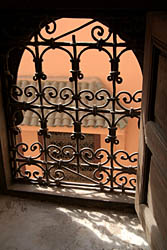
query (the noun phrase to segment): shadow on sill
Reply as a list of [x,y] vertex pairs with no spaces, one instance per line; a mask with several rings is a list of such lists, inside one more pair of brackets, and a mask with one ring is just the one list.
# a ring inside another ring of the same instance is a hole
[[84,207],[109,208],[115,210],[115,209],[121,211],[134,213],[135,211],[134,205],[135,199],[135,193],[130,193],[108,192],[101,192],[94,190],[89,190],[69,188],[55,187],[54,188],[50,187],[42,187],[37,185],[27,184],[12,184],[8,189],[5,194],[12,195],[24,198],[36,199],[39,200],[55,202],[60,204],[73,205]]

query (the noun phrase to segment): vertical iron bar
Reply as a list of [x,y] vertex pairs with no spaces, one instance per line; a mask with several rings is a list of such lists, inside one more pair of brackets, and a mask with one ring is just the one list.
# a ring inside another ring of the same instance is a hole
[[75,35],[72,36],[73,53],[73,57],[72,70],[75,89],[75,105],[76,109],[75,112],[76,120],[76,124],[74,124],[74,130],[76,137],[76,143],[77,161],[77,171],[79,174],[80,170],[80,162],[79,149],[80,151],[79,142],[79,133],[78,129],[79,121],[79,115],[78,110],[79,106],[78,101],[78,72],[79,68],[78,67],[78,62],[79,64],[77,57],[76,40]]
[[[115,65],[117,62],[116,63],[117,57],[117,39],[116,35],[117,36],[115,32],[113,32],[113,57],[111,63],[111,65],[113,73],[113,77],[112,81],[113,87],[113,91],[112,108],[112,112],[113,110],[112,117],[112,128],[111,126],[112,136],[113,136],[115,129],[115,108],[116,102],[115,104],[116,90],[116,74],[117,74]],[[110,150],[111,156],[110,163],[111,169],[110,173],[111,181],[111,192],[113,189],[113,177],[114,163],[113,159],[114,149],[114,138],[111,138]]]
[[35,61],[35,69],[37,74],[37,78],[39,90],[40,96],[39,95],[40,101],[40,108],[41,112],[42,120],[40,121],[41,125],[43,139],[44,155],[44,162],[46,169],[46,180],[49,185],[48,169],[47,158],[47,152],[46,147],[47,149],[46,136],[46,123],[44,114],[43,101],[43,96],[41,95],[42,91],[41,77],[42,75],[42,61],[40,60],[39,53],[38,39],[38,35],[36,33],[34,37],[35,39],[35,57],[36,55]]

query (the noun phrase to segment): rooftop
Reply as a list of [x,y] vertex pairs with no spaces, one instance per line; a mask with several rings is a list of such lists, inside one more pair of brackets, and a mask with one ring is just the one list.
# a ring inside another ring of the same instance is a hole
[[[64,105],[71,100],[72,90],[74,93],[74,83],[63,79],[58,80],[51,80],[43,81],[42,84],[43,90],[45,87],[45,95],[47,102],[43,97],[43,104],[48,107],[53,106],[54,110],[54,104],[60,104]],[[103,91],[97,96],[91,100],[92,96],[90,92],[94,94],[99,90],[105,90],[102,82],[97,78],[89,78],[85,80],[79,81],[78,86],[78,90],[83,93],[80,95],[83,103],[91,107],[96,106],[100,106],[105,104],[107,99],[107,94]],[[22,89],[24,94],[19,98],[19,102],[30,102],[35,98],[36,94],[35,89],[34,91],[33,86],[37,88],[37,82],[25,78],[25,79],[18,80],[17,85],[19,87]],[[63,112],[58,112],[54,111],[48,117],[48,127],[54,127],[58,126],[65,127],[63,126],[71,127],[73,126],[73,122],[69,115]],[[87,115],[82,121],[82,127],[107,128],[108,126],[107,121],[102,117],[98,115]],[[24,119],[22,125],[36,126],[40,126],[38,116],[33,111],[27,110],[24,115]],[[118,124],[119,128],[123,129],[127,124],[127,119],[123,117]],[[110,102],[104,109],[112,110],[112,103]],[[103,115],[110,120],[112,119],[111,114],[108,113]],[[44,108],[44,115],[46,116],[51,109]],[[38,98],[34,104],[40,105],[40,98]],[[82,117],[85,111],[79,111],[79,117]],[[75,105],[74,100],[71,104],[67,105],[69,107],[74,107]],[[68,110],[69,114],[75,115],[75,111]],[[84,108],[85,106],[80,102],[80,107]],[[100,99],[100,95],[104,95],[104,99]],[[57,90],[58,95],[55,98],[54,96]],[[28,95],[29,90],[33,95]],[[90,96],[90,100],[87,99],[86,96]],[[68,99],[65,95],[69,95]],[[116,106],[116,109],[120,109],[120,108]],[[33,87],[27,87],[32,85]],[[37,112],[40,112],[39,108]],[[119,115],[116,115],[117,119]]]

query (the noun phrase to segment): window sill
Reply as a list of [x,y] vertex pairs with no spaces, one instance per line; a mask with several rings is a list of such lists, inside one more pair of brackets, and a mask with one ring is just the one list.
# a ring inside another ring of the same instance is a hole
[[61,188],[57,187],[55,188],[47,187],[43,187],[35,185],[25,184],[11,184],[8,188],[7,194],[27,198],[53,201],[62,204],[67,204],[74,205],[74,204],[82,206],[91,207],[109,208],[123,210],[123,211],[131,209],[134,213],[134,207],[135,195],[134,193],[130,194],[114,192],[98,192],[95,190],[86,190],[67,188]]

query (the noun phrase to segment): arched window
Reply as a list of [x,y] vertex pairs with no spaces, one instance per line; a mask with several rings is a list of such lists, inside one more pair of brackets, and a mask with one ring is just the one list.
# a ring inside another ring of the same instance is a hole
[[[121,39],[114,29],[105,26],[96,20],[75,19],[53,20],[37,31],[29,42],[23,47],[24,51],[18,74],[17,83],[10,86],[10,102],[7,108],[9,124],[10,150],[10,161],[14,182],[28,183],[49,186],[76,187],[106,191],[115,191],[130,192],[135,191],[137,164],[137,129],[132,126],[131,119],[135,120],[136,126],[140,117],[141,91],[135,88],[139,87],[135,83],[137,73],[139,77],[137,81],[141,81],[141,74],[136,58],[127,43]],[[133,147],[136,152],[131,152]]]

